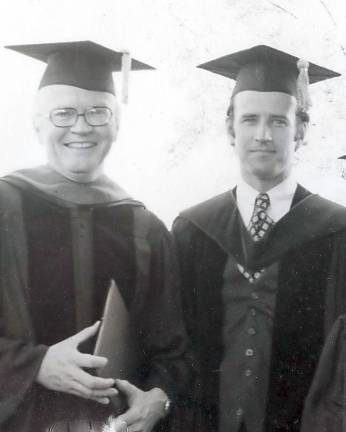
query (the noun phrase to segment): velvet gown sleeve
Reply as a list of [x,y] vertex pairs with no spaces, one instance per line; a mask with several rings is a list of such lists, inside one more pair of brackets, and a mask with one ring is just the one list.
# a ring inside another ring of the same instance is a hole
[[24,231],[20,194],[16,189],[1,181],[0,188],[0,320],[0,430],[7,430],[4,425],[9,421],[17,423],[15,417],[25,418],[33,399],[33,384],[43,358],[48,347],[35,345],[25,296],[27,275],[26,270],[26,242]]
[[301,432],[343,432],[346,428],[346,317],[345,313],[346,307],[346,234],[344,230],[337,235],[331,267],[327,295],[327,311],[325,323],[326,338],[320,358],[304,407]]
[[196,272],[198,271],[195,265],[194,266],[196,251],[195,247],[198,236],[192,224],[182,217],[178,217],[174,222],[172,230],[176,252],[177,254],[181,278],[182,308],[193,357],[194,379],[188,390],[184,393],[183,403],[185,407],[184,420],[185,431],[194,431],[205,432],[210,430],[204,418],[207,415],[201,407],[201,390],[202,392],[201,377],[202,374],[200,360],[200,339],[198,326],[201,324],[197,318],[196,305],[196,294],[194,290],[198,289],[196,285]]
[[36,346],[32,343],[25,342],[18,339],[11,339],[2,336],[0,339],[0,426],[4,424],[15,415],[25,416],[25,410],[24,406],[28,407],[34,398],[33,385],[38,371],[47,348],[44,346]]
[[196,320],[195,303],[193,288],[195,286],[193,274],[194,275],[193,261],[194,251],[192,238],[193,232],[193,228],[187,220],[178,217],[174,223],[172,231],[173,233],[175,247],[178,259],[181,280],[182,306],[188,335],[194,352],[197,350],[197,345],[195,326],[199,324]]
[[346,385],[345,381],[346,375],[346,314],[338,318],[328,336],[323,349],[310,391],[306,400],[302,421],[302,425],[301,432],[344,432],[346,425],[346,408],[345,395]]

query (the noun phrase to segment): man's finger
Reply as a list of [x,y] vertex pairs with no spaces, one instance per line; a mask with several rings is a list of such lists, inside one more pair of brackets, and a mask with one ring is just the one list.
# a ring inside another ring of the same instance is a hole
[[96,335],[98,331],[101,322],[97,321],[91,326],[85,328],[79,332],[69,338],[69,340],[74,346],[78,346],[81,343]]
[[132,424],[136,423],[142,419],[138,418],[138,412],[135,410],[130,408],[129,410],[128,410],[123,414],[117,417],[115,421],[115,424],[120,424],[121,422],[125,422],[128,426],[132,426]]
[[147,432],[147,430],[144,425],[144,423],[143,421],[140,421],[132,423],[130,428],[129,428],[131,432]]
[[108,359],[105,357],[97,356],[89,354],[85,354],[79,353],[79,354],[76,358],[76,363],[79,367],[88,368],[103,368],[108,363]]
[[109,397],[102,395],[96,395],[87,388],[80,383],[78,382],[74,382],[71,387],[69,393],[85,399],[93,400],[104,405],[108,405],[110,401]]
[[75,380],[87,388],[91,390],[103,390],[114,387],[115,380],[112,378],[104,378],[95,376],[90,374],[86,372],[81,369],[77,369],[75,373]]
[[139,391],[139,389],[128,381],[127,380],[123,380],[117,379],[115,381],[117,388],[127,396],[131,396],[135,394],[135,393]]
[[93,397],[100,398],[105,397],[109,398],[117,395],[120,393],[114,388],[108,388],[110,389],[98,390],[92,390],[89,394],[90,397],[95,398]]

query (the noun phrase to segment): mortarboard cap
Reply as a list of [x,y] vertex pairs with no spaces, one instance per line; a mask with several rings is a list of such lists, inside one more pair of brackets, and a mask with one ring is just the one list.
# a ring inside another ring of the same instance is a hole
[[265,45],[259,45],[207,62],[196,67],[198,67],[229,78],[236,80],[236,84],[233,90],[233,96],[242,91],[249,90],[265,92],[282,92],[296,97],[299,104],[306,112],[311,104],[308,92],[308,84],[339,76],[340,74],[312,63],[309,63],[304,60],[300,60],[296,57]]
[[115,94],[115,89],[112,74],[112,72],[123,71],[123,100],[127,102],[127,91],[128,77],[130,70],[138,70],[153,69],[155,68],[131,58],[129,52],[117,52],[103,46],[90,41],[74,41],[68,42],[5,46],[10,49],[47,63],[47,66],[40,83],[39,88],[51,85],[69,85],[82,88],[88,90],[103,91]]

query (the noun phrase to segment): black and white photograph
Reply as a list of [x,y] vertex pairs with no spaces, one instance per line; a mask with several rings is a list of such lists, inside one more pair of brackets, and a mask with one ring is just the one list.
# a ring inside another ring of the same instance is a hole
[[346,432],[346,4],[339,0],[100,0],[96,2],[77,0],[14,0],[0,4],[0,134],[0,432]]

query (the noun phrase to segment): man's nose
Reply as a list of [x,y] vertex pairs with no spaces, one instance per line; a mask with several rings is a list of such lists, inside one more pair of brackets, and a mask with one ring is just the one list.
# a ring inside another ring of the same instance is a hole
[[270,127],[264,122],[261,122],[258,126],[256,130],[255,136],[255,140],[258,142],[263,142],[272,141],[272,135]]
[[78,114],[77,120],[73,126],[71,126],[71,132],[81,134],[90,132],[93,128],[90,124],[88,124],[85,118],[84,114]]

